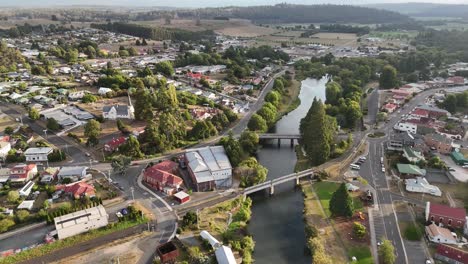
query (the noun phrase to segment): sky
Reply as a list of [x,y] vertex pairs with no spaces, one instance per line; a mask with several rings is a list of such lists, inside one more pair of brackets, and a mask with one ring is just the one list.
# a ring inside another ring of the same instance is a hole
[[20,6],[24,7],[37,6],[68,5],[87,5],[130,6],[159,6],[182,7],[216,7],[232,5],[239,6],[266,5],[271,5],[285,2],[295,4],[324,4],[328,3],[333,4],[354,4],[359,5],[377,3],[394,3],[417,2],[426,2],[450,4],[468,4],[468,0],[20,0],[16,1],[8,0],[0,0],[0,6]]

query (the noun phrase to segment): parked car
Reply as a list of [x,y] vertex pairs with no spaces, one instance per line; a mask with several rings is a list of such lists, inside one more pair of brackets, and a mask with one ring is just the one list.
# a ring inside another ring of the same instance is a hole
[[382,172],[385,173],[386,169],[385,171],[385,167],[382,167]]

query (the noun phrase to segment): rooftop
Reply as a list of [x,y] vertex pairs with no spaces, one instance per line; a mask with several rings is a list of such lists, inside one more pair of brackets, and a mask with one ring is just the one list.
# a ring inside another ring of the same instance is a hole
[[430,207],[429,209],[430,213],[441,216],[445,216],[452,217],[455,219],[461,219],[465,220],[466,216],[466,212],[465,208],[455,208],[448,206],[440,204],[430,203],[428,201],[428,203]]
[[437,236],[441,236],[445,238],[452,239],[454,239],[454,237],[449,229],[437,226],[436,224],[432,223],[430,225],[425,227],[426,231],[429,235],[433,237]]
[[421,176],[425,176],[426,172],[426,170],[422,169],[415,165],[409,164],[403,164],[399,163],[398,165],[397,163],[397,168],[400,174],[407,174]]
[[460,263],[468,263],[468,252],[464,251],[460,249],[441,244],[438,244],[436,254],[438,254],[449,258],[457,261]]
[[32,155],[43,154],[47,154],[51,153],[53,149],[49,147],[37,147],[39,148],[34,147],[33,148],[29,148],[23,153],[26,155]]

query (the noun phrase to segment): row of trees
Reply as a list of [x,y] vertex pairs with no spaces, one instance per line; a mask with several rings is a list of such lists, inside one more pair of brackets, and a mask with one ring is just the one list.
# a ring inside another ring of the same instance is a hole
[[440,105],[452,114],[459,111],[465,113],[468,111],[468,91],[463,91],[465,92],[454,94],[448,94],[444,100]]

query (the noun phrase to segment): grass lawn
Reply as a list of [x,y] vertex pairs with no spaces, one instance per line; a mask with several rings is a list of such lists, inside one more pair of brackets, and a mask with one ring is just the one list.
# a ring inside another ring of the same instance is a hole
[[348,249],[348,254],[349,258],[353,257],[353,256],[357,258],[357,262],[353,262],[353,263],[364,264],[370,264],[374,263],[373,260],[371,252],[368,246],[353,246]]
[[319,199],[321,204],[324,209],[327,216],[330,217],[331,213],[329,210],[329,203],[333,193],[337,190],[340,184],[338,183],[332,182],[328,182],[322,181],[324,182],[320,182],[314,183],[314,188],[317,193]]

